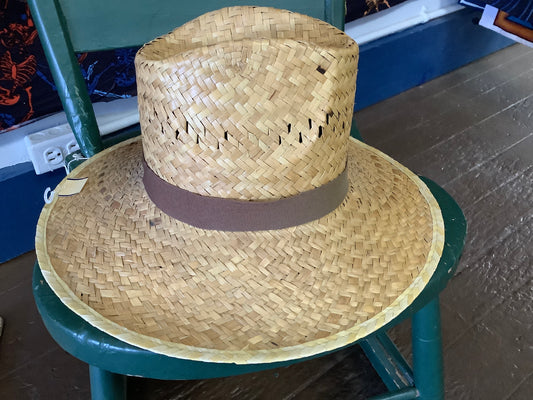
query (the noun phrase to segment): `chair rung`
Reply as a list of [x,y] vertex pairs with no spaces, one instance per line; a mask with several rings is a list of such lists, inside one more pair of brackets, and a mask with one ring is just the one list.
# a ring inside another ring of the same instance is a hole
[[381,333],[367,339],[363,340],[360,344],[366,355],[372,364],[374,368],[390,391],[394,391],[414,387],[414,379],[412,369],[389,337],[386,333]]

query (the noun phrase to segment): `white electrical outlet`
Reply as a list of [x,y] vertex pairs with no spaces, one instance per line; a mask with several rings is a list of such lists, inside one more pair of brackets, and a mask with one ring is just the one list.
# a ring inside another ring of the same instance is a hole
[[79,146],[76,141],[75,139],[74,139],[67,143],[66,147],[67,155],[76,151],[79,150]]
[[46,164],[53,165],[61,164],[63,160],[63,154],[62,150],[58,147],[49,147],[44,151],[43,155],[44,161]]
[[70,153],[79,149],[73,134],[68,124],[64,124],[56,127],[49,128],[39,132],[31,134],[25,137],[25,142],[27,150],[35,170],[37,174],[41,174],[47,172],[60,168],[64,165],[65,157]]
[[[35,170],[37,174],[42,174],[62,167],[68,154],[75,152],[79,147],[69,126],[64,118],[65,123],[61,125],[44,129],[38,132],[28,134],[24,139],[28,154],[33,164]],[[94,108],[100,133],[102,136],[133,125],[139,122],[139,117],[136,97],[126,99],[122,99],[107,103],[95,103]]]

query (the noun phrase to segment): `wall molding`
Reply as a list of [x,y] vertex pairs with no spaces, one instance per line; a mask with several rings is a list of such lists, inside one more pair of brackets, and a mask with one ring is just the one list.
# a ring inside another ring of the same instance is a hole
[[449,72],[510,45],[515,42],[476,24],[482,13],[475,9],[466,8],[422,24],[360,46],[360,54],[355,105],[357,111]]

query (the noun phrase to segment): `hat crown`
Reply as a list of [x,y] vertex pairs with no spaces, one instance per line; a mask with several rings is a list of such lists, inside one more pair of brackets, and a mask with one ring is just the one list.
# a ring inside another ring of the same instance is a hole
[[138,53],[136,59],[140,119],[143,136],[144,156],[149,167],[161,178],[171,184],[195,193],[208,196],[252,200],[273,199],[290,196],[321,186],[335,179],[344,169],[354,99],[358,52],[356,43],[341,31],[322,21],[288,11],[257,7],[232,7],[206,14],[145,45]]

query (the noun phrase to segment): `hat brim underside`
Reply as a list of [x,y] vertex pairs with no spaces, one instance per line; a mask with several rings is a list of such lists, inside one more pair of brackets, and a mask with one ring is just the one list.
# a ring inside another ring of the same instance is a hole
[[[142,151],[140,138],[134,138],[100,153],[76,168],[67,178],[89,178],[79,194],[64,197],[58,196],[44,207],[37,227],[36,250],[43,275],[52,289],[67,306],[95,327],[130,344],[170,356],[209,362],[256,363],[281,361],[314,355],[347,345],[382,327],[401,313],[423,289],[436,269],[444,243],[444,226],[438,204],[425,184],[410,171],[376,149],[352,139],[348,147],[349,193],[341,205],[328,215],[306,224],[279,230],[248,232],[230,232],[202,230],[173,219],[157,209],[145,193],[142,181]],[[65,180],[55,189],[60,194]]]

